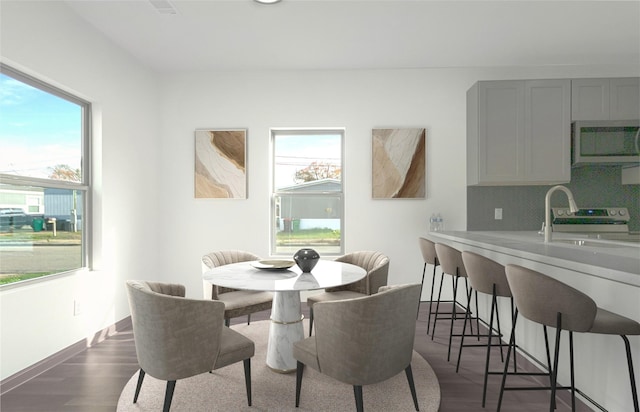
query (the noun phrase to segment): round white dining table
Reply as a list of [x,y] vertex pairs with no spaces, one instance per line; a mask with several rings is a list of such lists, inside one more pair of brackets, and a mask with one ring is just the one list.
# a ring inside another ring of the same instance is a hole
[[293,343],[304,338],[303,319],[300,296],[300,291],[305,291],[345,285],[358,281],[366,276],[366,270],[356,265],[328,260],[321,259],[310,273],[303,273],[296,265],[284,270],[267,269],[260,263],[265,261],[252,261],[229,264],[210,269],[203,274],[203,280],[219,286],[237,289],[274,292],[269,332],[266,362],[268,367],[276,372],[287,373],[295,371],[297,363],[292,354]]

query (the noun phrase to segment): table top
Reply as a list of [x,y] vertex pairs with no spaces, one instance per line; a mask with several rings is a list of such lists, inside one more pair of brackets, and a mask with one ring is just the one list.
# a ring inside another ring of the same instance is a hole
[[259,269],[253,266],[257,261],[242,262],[220,266],[207,271],[203,275],[203,280],[219,286],[245,290],[268,291],[296,291],[320,289],[353,283],[365,277],[367,273],[365,269],[352,264],[321,259],[310,273],[304,273],[295,265],[286,270]]

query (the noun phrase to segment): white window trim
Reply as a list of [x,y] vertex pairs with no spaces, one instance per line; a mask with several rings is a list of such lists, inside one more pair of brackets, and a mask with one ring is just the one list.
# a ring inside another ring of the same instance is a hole
[[6,289],[48,280],[67,274],[88,271],[92,266],[92,231],[92,178],[91,174],[92,166],[91,158],[92,148],[92,106],[90,102],[35,77],[24,73],[5,64],[0,62],[0,72],[19,81],[45,92],[78,105],[82,108],[82,137],[81,142],[82,182],[74,182],[13,175],[0,173],[0,183],[21,186],[34,186],[48,188],[56,188],[83,191],[83,202],[82,259],[81,267],[36,278],[8,284],[0,285],[2,289]]

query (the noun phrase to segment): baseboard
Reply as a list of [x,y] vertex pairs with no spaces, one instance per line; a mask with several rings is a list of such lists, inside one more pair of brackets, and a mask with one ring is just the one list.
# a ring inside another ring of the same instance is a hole
[[93,346],[101,342],[120,331],[131,329],[132,325],[131,317],[129,316],[97,332],[92,336],[77,342],[46,358],[6,378],[0,382],[0,396],[43,373],[44,372],[62,363],[68,359],[84,351],[89,347]]

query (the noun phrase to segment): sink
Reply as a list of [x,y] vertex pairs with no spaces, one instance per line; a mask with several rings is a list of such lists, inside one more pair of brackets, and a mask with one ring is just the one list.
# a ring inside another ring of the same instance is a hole
[[578,239],[553,239],[551,244],[560,243],[570,245],[586,247],[611,248],[615,248],[636,246],[632,244],[627,244],[619,242],[612,242],[592,240]]

